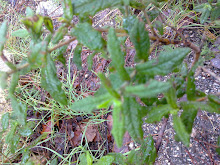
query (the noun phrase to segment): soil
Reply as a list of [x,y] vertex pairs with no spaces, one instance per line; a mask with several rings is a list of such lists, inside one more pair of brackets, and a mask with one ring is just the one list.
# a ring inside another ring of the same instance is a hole
[[[169,117],[158,152],[158,156],[154,165],[177,165],[181,164],[185,165],[192,164],[205,165],[220,164],[220,156],[216,152],[217,139],[220,134],[220,115],[213,113],[213,114],[203,111],[199,111],[195,120],[191,137],[191,143],[189,148],[187,148],[180,142],[175,141],[174,136],[175,136],[175,132],[172,127],[172,116]],[[205,61],[203,66],[206,70],[198,67],[195,78],[196,88],[206,93],[219,94],[220,92],[220,80],[219,82],[220,69],[214,60],[219,58],[219,50],[217,50],[215,54]],[[77,67],[71,62],[71,78],[77,73],[78,75],[74,85],[78,92],[77,94],[80,94],[82,87],[86,88],[90,91],[96,91],[99,87],[99,83],[96,75],[92,72],[88,71],[88,67],[86,63],[84,63],[82,71],[77,70]],[[60,122],[60,130],[58,134],[62,134],[65,129],[70,135],[72,130],[73,131],[77,129],[77,125],[83,120],[80,116],[70,119],[67,118]],[[115,21],[111,22],[110,20],[117,14],[117,10],[108,15],[104,20],[103,17],[108,14],[111,10],[107,10],[101,13],[94,18],[95,22],[101,22],[94,25],[97,27],[108,25],[116,25]],[[157,141],[159,131],[160,131],[163,124],[162,120],[159,124],[150,124],[144,123],[143,125],[144,135],[146,136],[150,134],[154,136],[152,137]],[[104,71],[110,62],[101,58],[97,54],[93,60],[93,69],[95,72]],[[201,41],[201,32],[197,29],[183,30],[183,34],[188,36],[190,40],[199,45]],[[7,111],[11,110],[9,103],[5,99],[4,91],[0,91],[0,115]],[[134,66],[134,60],[135,50],[132,49],[127,52],[126,61],[126,66]],[[65,146],[59,143],[64,140],[62,136],[58,136],[55,140],[55,144],[57,148],[57,152],[61,154],[65,153],[62,147]],[[58,77],[67,75],[67,71],[61,63],[56,63]],[[85,49],[82,55],[83,62],[92,52]],[[217,49],[214,45],[220,43],[214,43],[208,42],[208,47],[211,49]],[[95,150],[101,144],[90,143],[90,147]],[[193,58],[193,54],[190,54],[186,60],[191,65]],[[43,128],[39,128],[36,134],[32,136],[33,139],[38,137]],[[38,150],[32,152],[44,154],[49,157],[51,153],[46,153]],[[30,109],[28,116],[33,118],[34,115]],[[50,147],[54,147],[51,142],[44,145]],[[89,95],[93,95],[94,92],[85,93],[85,97]],[[103,131],[105,131],[106,123],[101,126]],[[74,128],[69,129],[68,124],[69,122]],[[70,147],[65,149],[67,150],[73,149]],[[67,60],[72,59],[66,56]],[[128,41],[127,46],[131,46]],[[128,146],[133,146],[131,142]],[[74,143],[70,145],[74,148]],[[29,6],[27,2],[25,6]],[[218,37],[215,41],[219,41]],[[108,144],[111,145],[111,150],[113,144]],[[6,68],[0,68],[1,70]],[[104,148],[107,145],[103,145]],[[130,147],[131,150],[134,147]]]

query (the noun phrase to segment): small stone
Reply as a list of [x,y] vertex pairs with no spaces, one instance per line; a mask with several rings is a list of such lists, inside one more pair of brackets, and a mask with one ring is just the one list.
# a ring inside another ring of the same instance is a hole
[[210,60],[212,66],[216,67],[216,68],[220,69],[220,59],[218,58],[214,58]]

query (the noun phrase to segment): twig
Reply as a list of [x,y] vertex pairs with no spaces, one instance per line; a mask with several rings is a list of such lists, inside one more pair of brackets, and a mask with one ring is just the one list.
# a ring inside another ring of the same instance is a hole
[[203,71],[207,72],[208,73],[220,82],[220,77],[218,76],[214,73],[204,67],[201,67]]
[[161,144],[163,135],[167,124],[168,118],[165,118],[164,117],[162,126],[158,134],[157,142],[156,143],[155,147],[158,153],[159,149],[159,148]]
[[65,45],[67,45],[73,41],[76,40],[76,37],[72,37],[74,38],[70,38],[70,39],[60,43],[52,48],[48,50],[48,53],[50,53],[55,50]]
[[194,160],[191,154],[185,146],[185,150],[189,156],[193,164],[197,164],[197,161],[194,162]]

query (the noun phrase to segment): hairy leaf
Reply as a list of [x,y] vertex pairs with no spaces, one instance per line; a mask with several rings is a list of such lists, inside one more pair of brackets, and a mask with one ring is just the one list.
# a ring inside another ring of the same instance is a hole
[[158,60],[152,60],[136,66],[137,71],[143,74],[147,74],[149,76],[161,75],[165,75],[173,71],[174,68],[181,64],[184,58],[190,51],[190,49],[188,48],[177,48],[171,51],[161,52],[158,58]]
[[138,103],[137,103],[135,98],[130,97],[126,97],[124,98],[123,109],[123,114],[125,117],[125,122],[126,128],[130,135],[133,139],[138,141],[139,140],[143,139],[143,135],[142,124],[143,124],[142,117],[143,117],[141,111],[142,109]]
[[188,106],[184,106],[184,104],[182,105],[183,111],[180,117],[182,121],[185,126],[186,130],[190,135],[192,130],[192,129],[195,117],[196,117],[197,113],[198,110],[192,109]]
[[190,101],[192,101],[196,99],[196,89],[194,81],[195,81],[194,76],[194,72],[190,71],[187,76],[187,85],[186,89],[187,99]]
[[26,29],[19,29],[15,31],[13,31],[11,35],[15,37],[25,38],[26,37],[30,34],[29,33]]
[[106,89],[109,93],[109,94],[117,99],[121,98],[120,97],[120,95],[114,90],[110,81],[110,80],[107,79],[104,74],[100,72],[99,74],[98,72],[98,75],[100,79],[102,84]]
[[84,22],[86,23],[78,23],[74,29],[73,29],[72,33],[77,39],[80,43],[84,44],[84,45],[92,50],[98,50],[102,49],[104,45],[104,41],[101,35],[101,33],[92,28],[92,26],[88,23]]
[[57,77],[56,72],[56,68],[54,63],[50,56],[51,55],[47,55],[47,59],[46,66],[43,67],[41,71],[41,83],[43,88],[50,93],[53,98],[60,103],[64,105],[67,105],[67,99],[65,93],[62,89],[62,85],[58,78]]
[[44,17],[44,23],[47,29],[48,29],[52,34],[54,30],[53,29],[53,23],[50,17]]
[[0,56],[1,56],[4,46],[4,45],[6,41],[6,37],[8,26],[7,27],[7,22],[5,21],[1,24],[0,29]]
[[58,49],[57,56],[57,60],[59,60],[65,67],[66,63],[66,58],[65,60],[64,55],[65,51],[66,53],[67,45],[66,45],[62,46],[62,47]]
[[79,70],[83,69],[82,68],[82,62],[81,58],[82,46],[81,45],[77,45],[74,51],[73,61],[76,65]]
[[177,100],[176,91],[174,87],[171,87],[168,91],[164,93],[168,104],[170,104],[171,107],[175,109],[179,108],[178,107],[177,104]]
[[1,125],[4,132],[8,127],[9,125],[9,119],[10,115],[8,111],[7,114],[6,112],[3,116],[2,114],[1,121]]
[[150,80],[149,83],[145,84],[142,84],[134,86],[127,86],[125,89],[126,94],[129,94],[136,95],[142,98],[153,98],[155,97],[160,93],[166,92],[171,86],[172,85],[168,82],[161,82],[154,80]]
[[52,42],[53,44],[57,44],[62,38],[63,40],[64,35],[68,32],[68,29],[65,27],[61,26],[56,32],[54,35]]
[[63,14],[64,18],[68,20],[69,21],[71,21],[73,17],[73,7],[71,1],[73,0],[64,0],[63,4],[63,8],[65,9]]
[[161,121],[162,117],[170,113],[171,110],[172,112],[173,108],[168,104],[164,105],[161,105],[153,107],[148,114],[146,122],[149,123],[157,122]]
[[121,102],[117,100],[114,100],[114,104],[113,115],[112,114],[113,118],[113,124],[112,133],[115,141],[118,147],[121,147],[123,143],[123,139],[125,131],[125,119],[123,113],[123,108]]
[[143,22],[137,21],[131,30],[130,34],[130,38],[135,47],[136,51],[136,59],[147,61],[148,61],[149,52],[150,48],[150,40],[148,34],[148,33],[145,29],[145,24]]
[[30,153],[29,149],[23,149],[22,152],[22,156],[21,163],[27,165],[25,163],[27,162],[30,157]]
[[5,72],[0,71],[0,81],[1,79],[0,84],[0,88],[5,89],[7,86],[7,79],[9,75]]
[[20,135],[22,135],[24,137],[29,137],[32,133],[33,135],[33,130],[27,125],[25,126],[23,126],[19,131]]
[[94,16],[98,11],[111,7],[116,7],[118,5],[122,4],[122,1],[124,0],[78,0],[76,1],[72,1],[73,8],[74,12],[74,14],[84,16],[89,15]]
[[30,45],[30,50],[31,50],[29,58],[28,56],[28,61],[32,69],[33,68],[37,68],[41,67],[42,63],[43,64],[45,65],[46,61],[46,56],[47,46],[48,44],[44,41],[42,41],[42,42],[34,44],[33,41]]
[[98,108],[98,106],[109,100],[112,100],[112,97],[107,93],[108,94],[104,94],[96,97],[90,96],[87,97],[81,100],[77,101],[72,104],[70,108],[74,111],[76,111],[88,113],[92,113],[92,111]]
[[149,137],[145,138],[143,144],[142,142],[141,149],[140,147],[142,154],[141,152],[143,163],[144,164],[153,164],[156,158],[157,154],[157,153],[156,149],[154,145],[154,141],[152,137],[153,136],[147,136]]
[[130,80],[130,78],[124,67],[124,56],[121,50],[119,41],[118,40],[116,36],[115,31],[113,28],[110,28],[108,36],[108,41],[107,45],[108,51],[110,54],[112,61],[113,66],[115,67],[117,71],[120,76],[121,80],[125,81]]
[[187,109],[198,110],[202,110],[207,111],[211,113],[215,113],[214,112],[219,114],[220,112],[220,105],[210,102],[205,102],[205,103],[203,102],[189,101],[187,102],[181,102],[181,106],[185,106],[183,107]]
[[190,135],[187,131],[185,127],[183,121],[182,123],[181,117],[180,119],[177,115],[173,115],[174,130],[175,130],[178,137],[183,143],[185,145],[188,147],[189,147],[190,141]]
[[114,161],[114,157],[110,155],[105,155],[107,156],[104,156],[100,159],[99,159],[97,163],[94,163],[94,165],[112,165],[113,161]]

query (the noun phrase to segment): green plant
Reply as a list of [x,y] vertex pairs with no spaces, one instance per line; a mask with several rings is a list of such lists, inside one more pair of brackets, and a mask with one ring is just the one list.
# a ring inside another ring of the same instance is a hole
[[[218,97],[213,95],[208,95],[195,89],[194,74],[196,69],[201,63],[203,59],[199,59],[201,51],[199,47],[186,39],[175,27],[171,27],[179,36],[182,40],[172,40],[162,37],[163,33],[163,21],[158,21],[156,26],[151,23],[150,17],[156,16],[146,10],[147,7],[151,2],[154,6],[157,17],[160,13],[158,9],[162,3],[155,1],[114,0],[114,1],[97,0],[77,1],[65,0],[63,3],[65,8],[63,17],[59,19],[62,24],[57,31],[54,31],[53,24],[51,18],[39,15],[35,15],[28,7],[26,11],[27,16],[21,20],[27,29],[21,29],[15,33],[17,37],[21,37],[28,32],[31,38],[29,56],[20,63],[16,65],[6,60],[6,64],[12,69],[8,72],[1,72],[1,86],[5,89],[7,77],[11,76],[11,81],[9,89],[9,95],[13,110],[12,114],[7,113],[2,116],[2,124],[3,130],[1,134],[5,133],[9,125],[9,118],[11,127],[7,135],[6,141],[10,146],[10,153],[22,154],[22,163],[26,163],[30,157],[29,149],[45,138],[44,134],[33,142],[30,146],[17,147],[18,141],[24,137],[29,137],[33,132],[33,123],[27,120],[27,106],[15,97],[16,89],[20,75],[24,75],[32,70],[41,69],[41,85],[45,90],[49,92],[56,102],[56,106],[65,109],[69,109],[71,113],[79,112],[90,114],[98,109],[107,108],[113,104],[113,125],[112,132],[115,141],[118,146],[122,146],[123,138],[125,131],[128,131],[131,136],[141,147],[125,155],[117,153],[112,153],[104,156],[93,164],[110,164],[114,163],[121,164],[152,164],[155,160],[157,153],[152,136],[144,138],[142,127],[143,121],[141,119],[147,115],[147,122],[151,123],[160,121],[163,117],[168,118],[169,114],[173,116],[174,128],[176,132],[176,139],[182,142],[185,146],[189,146],[190,142],[190,135],[195,117],[199,109],[214,113],[219,113],[220,109],[220,101]],[[62,55],[66,50],[68,44],[77,39],[79,43],[75,50],[74,61],[79,68],[81,64],[81,47],[84,46],[95,52],[90,56],[100,53],[106,58],[111,60],[111,68],[107,77],[105,73],[98,73],[101,83],[101,88],[93,95],[72,103],[72,97],[67,95],[63,88],[61,83],[56,74],[56,69],[54,61],[51,55],[55,50],[59,49],[57,57]],[[107,8],[119,8],[124,17],[123,20],[123,29],[105,28],[93,29],[90,16],[94,16],[97,12]],[[122,50],[121,45],[126,48],[122,37],[130,38],[136,50],[135,63],[135,67],[125,67],[124,54]],[[150,40],[157,41],[156,47],[160,43],[167,45],[172,44],[178,45],[182,44],[186,48],[173,48],[169,47],[162,51],[156,59],[149,60],[150,53],[154,50],[155,46],[150,44]],[[4,59],[3,49],[4,45],[7,41],[7,22],[3,22],[0,28],[0,49],[1,55]],[[91,164],[95,160],[89,152],[84,150],[79,159],[81,165],[84,163]],[[195,53],[194,62],[189,70],[187,64],[182,62],[192,49]],[[200,23],[205,23],[213,6],[208,3],[205,11],[199,9],[203,14],[200,19]],[[141,10],[144,16],[141,22],[136,16],[131,14],[130,6],[131,7]],[[155,80],[156,75],[164,76],[172,72],[170,79],[165,82]],[[76,25],[71,22],[73,15],[78,15],[80,21]],[[102,38],[102,32],[108,32],[107,41]],[[187,101],[176,101],[186,94],[187,96]],[[63,37],[67,35],[72,37],[66,41],[62,41]],[[184,109],[179,117],[178,115],[179,109]],[[215,7],[219,9],[219,5],[215,5],[212,9],[216,12]],[[141,107],[138,97],[145,105]],[[156,32],[154,26],[158,29],[160,35]],[[160,100],[158,94],[164,94]],[[56,45],[50,49],[49,44]],[[146,29],[145,24],[148,24],[149,29]],[[69,159],[62,156],[63,160]],[[43,29],[44,25],[47,30]],[[42,33],[46,31],[46,35]]]

